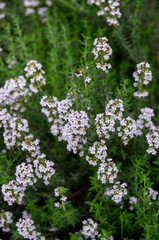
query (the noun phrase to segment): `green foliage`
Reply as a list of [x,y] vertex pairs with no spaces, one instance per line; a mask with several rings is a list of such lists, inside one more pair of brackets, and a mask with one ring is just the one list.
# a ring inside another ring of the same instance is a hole
[[[34,186],[30,186],[26,192],[22,205],[8,206],[1,193],[0,200],[1,209],[12,212],[14,223],[21,217],[24,210],[31,214],[37,230],[48,240],[58,239],[83,240],[80,231],[82,227],[82,221],[91,217],[98,225],[98,230],[103,238],[107,239],[112,234],[115,240],[152,240],[159,239],[159,198],[155,202],[146,195],[148,187],[158,190],[159,182],[159,155],[153,156],[146,154],[147,142],[143,136],[134,138],[127,146],[123,145],[115,133],[107,141],[108,154],[115,161],[120,173],[118,180],[122,182],[126,181],[128,185],[128,193],[123,199],[122,204],[116,204],[104,195],[107,185],[100,182],[97,177],[97,168],[89,165],[84,158],[66,151],[66,144],[57,140],[50,132],[50,125],[41,112],[40,100],[43,95],[55,96],[60,100],[64,99],[68,94],[75,99],[74,110],[82,110],[87,111],[90,121],[90,127],[88,131],[88,143],[84,150],[88,151],[89,144],[98,141],[95,126],[95,115],[104,112],[106,105],[110,99],[120,98],[125,106],[124,117],[130,116],[137,120],[141,107],[152,107],[155,111],[154,124],[159,125],[159,107],[158,102],[159,94],[158,90],[159,72],[157,67],[159,63],[159,49],[158,45],[159,37],[158,29],[159,21],[158,11],[159,7],[159,2],[155,0],[127,0],[121,0],[121,9],[122,15],[119,27],[110,27],[102,16],[96,16],[96,6],[86,4],[86,0],[54,0],[53,5],[49,8],[47,21],[42,23],[37,14],[25,16],[25,9],[21,0],[7,1],[6,18],[0,21],[0,46],[3,50],[0,54],[0,88],[4,85],[5,81],[16,76],[24,75],[24,68],[29,60],[34,59],[41,63],[46,73],[46,85],[38,94],[31,97],[25,105],[26,109],[22,116],[28,120],[31,133],[40,140],[41,152],[44,152],[49,160],[55,163],[56,174],[47,187],[40,179]],[[26,154],[18,148],[10,150],[4,153],[3,129],[0,127],[0,185],[4,184],[15,178],[16,166],[25,160]],[[132,74],[136,68],[136,64],[142,61],[148,61],[151,65],[154,80],[147,86],[150,93],[147,99],[135,99],[133,95],[134,91]],[[96,68],[92,53],[94,39],[106,35],[113,50],[113,54],[110,59],[112,67],[107,74]],[[66,193],[68,198],[68,202],[62,202],[62,208],[54,207],[57,200],[54,194],[54,189],[59,186],[69,189]],[[18,234],[16,226],[12,224],[11,233],[0,232],[0,238],[4,239],[19,240],[24,239]],[[76,78],[75,74],[80,70],[85,75],[89,75],[93,80],[89,83],[85,83],[83,77]],[[130,210],[129,197],[135,196],[138,200],[131,212]],[[15,63],[10,67],[8,67],[13,59]],[[41,7],[45,3],[41,1]]]

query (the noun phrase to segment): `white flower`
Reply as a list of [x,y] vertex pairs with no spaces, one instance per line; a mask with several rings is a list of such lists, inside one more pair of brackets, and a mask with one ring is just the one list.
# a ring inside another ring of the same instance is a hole
[[41,233],[37,232],[35,227],[34,222],[32,219],[28,218],[24,219],[20,218],[16,224],[17,230],[20,236],[21,235],[24,239],[37,240],[45,240],[45,237],[41,236]]
[[96,61],[96,66],[97,68],[102,70],[106,72],[107,73],[109,72],[107,71],[111,68],[111,64],[109,63],[108,62],[110,58],[110,55],[112,55],[112,49],[108,43],[108,39],[105,37],[103,37],[98,39],[96,38],[93,43],[94,47],[92,51],[93,55],[94,53],[94,58],[97,62]]
[[137,133],[137,128],[135,120],[131,119],[133,118],[128,117],[126,118],[124,120],[124,118],[120,120],[120,125],[117,129],[118,133],[118,136],[121,137],[124,145],[127,145],[131,138],[132,139]]
[[144,85],[148,85],[149,82],[152,81],[152,73],[150,69],[150,64],[146,62],[142,62],[138,64],[137,65],[137,71],[133,73],[133,76],[135,80],[134,87],[137,87],[138,89],[138,91],[134,92],[134,96],[137,97],[141,98],[144,97],[146,97],[150,94],[144,89],[143,88]]
[[2,228],[2,231],[5,232],[9,232],[10,230],[10,225],[13,221],[12,218],[13,214],[10,212],[8,211],[4,212],[6,211],[1,211],[0,216],[0,228]]
[[100,235],[97,230],[98,224],[94,222],[90,217],[89,219],[85,220],[81,223],[83,223],[83,226],[81,232],[83,236],[84,234],[85,239],[92,239],[92,240],[99,236]]
[[117,178],[118,169],[117,168],[115,164],[112,160],[113,159],[108,158],[110,159],[107,159],[107,162],[102,162],[99,167],[98,170],[97,174],[99,181],[100,179],[102,183],[105,184],[106,182],[113,183],[115,178]]
[[127,184],[125,183],[120,184],[120,182],[118,181],[111,187],[107,188],[105,193],[103,194],[106,196],[112,197],[110,198],[116,203],[120,203],[122,199],[126,194],[127,196],[127,188],[126,190]]
[[117,99],[113,100],[109,100],[109,101],[106,106],[105,111],[106,113],[109,112],[113,115],[114,119],[117,120],[115,119],[121,120],[123,115],[124,108],[123,101],[120,99]]
[[110,132],[115,132],[115,120],[113,114],[109,112],[107,112],[104,114],[105,113],[97,114],[95,119],[96,125],[96,131],[99,137],[105,137],[107,139],[111,138],[110,137],[109,131]]
[[35,169],[35,173],[38,178],[42,178],[43,179],[45,184],[48,185],[50,180],[51,180],[52,177],[55,173],[55,169],[53,168],[54,164],[53,162],[45,159],[45,154],[41,154],[41,155],[37,157],[37,159],[33,161],[33,162]]
[[37,180],[34,175],[33,168],[31,164],[27,164],[23,162],[19,165],[17,165],[16,170],[16,174],[15,172],[16,177],[16,181],[23,186],[26,187],[30,185],[32,185],[37,182]]
[[25,187],[21,185],[17,182],[14,180],[11,181],[6,184],[3,184],[2,187],[2,193],[4,198],[5,199],[3,200],[8,202],[8,205],[13,205],[16,201],[18,204],[22,204],[22,200],[24,196]]
[[91,156],[86,156],[86,160],[90,163],[89,164],[94,166],[97,165],[97,164],[99,160],[103,162],[103,160],[104,162],[107,156],[107,148],[105,144],[105,141],[103,140],[100,141],[102,142],[94,142],[92,147],[88,147],[90,148],[88,149]]

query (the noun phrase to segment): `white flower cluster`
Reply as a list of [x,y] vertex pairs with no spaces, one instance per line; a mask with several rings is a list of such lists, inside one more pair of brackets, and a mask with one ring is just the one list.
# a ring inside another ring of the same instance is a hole
[[20,113],[25,111],[24,103],[26,103],[33,93],[37,93],[38,92],[40,87],[44,85],[45,85],[46,80],[43,76],[44,72],[41,68],[42,68],[42,65],[36,61],[32,60],[31,59],[25,68],[26,74],[27,79],[23,76],[16,77],[6,81],[3,87],[0,88],[0,105],[4,107],[9,106],[11,111],[15,113],[15,112],[19,111]]
[[46,116],[47,117],[49,122],[53,122],[53,124],[51,127],[51,132],[54,136],[58,136],[58,140],[61,141],[63,140],[67,142],[67,147],[68,151],[73,151],[75,155],[79,150],[80,152],[80,156],[84,155],[83,154],[83,144],[87,143],[87,138],[85,137],[87,128],[89,128],[89,120],[86,112],[84,111],[80,111],[80,112],[72,110],[71,108],[73,104],[73,100],[71,99],[67,99],[60,101],[55,97],[51,98],[44,96],[41,100],[42,111]]
[[33,186],[33,184],[37,182],[37,179],[35,177],[32,165],[31,164],[27,164],[24,162],[23,162],[19,165],[17,165],[16,170],[16,174],[15,172],[16,177],[16,181],[25,188],[28,186]]
[[38,0],[23,0],[24,8],[25,6],[26,10],[25,15],[27,16],[31,14],[35,13],[35,9],[40,3],[40,1]]
[[151,188],[146,189],[148,190],[146,193],[146,195],[149,197],[147,198],[152,198],[152,200],[156,201],[157,197],[159,193]]
[[4,131],[3,135],[4,139],[4,143],[6,144],[7,149],[10,149],[16,146],[20,146],[22,141],[25,134],[29,132],[28,123],[29,122],[25,119],[20,118],[22,117],[13,117],[10,115],[8,119],[4,119],[3,122]]
[[83,226],[81,232],[83,236],[84,234],[85,239],[90,239],[94,240],[98,237],[100,236],[100,235],[97,230],[98,224],[94,222],[90,217],[89,219],[85,220],[81,223],[83,223]]
[[90,165],[96,166],[99,160],[103,162],[104,162],[107,156],[107,148],[105,144],[105,141],[103,140],[100,141],[102,142],[94,142],[92,147],[88,147],[90,148],[88,149],[90,154],[94,156],[88,156],[87,154],[86,159],[88,161]]
[[22,76],[17,78],[6,81],[5,85],[0,89],[0,104],[2,108],[0,111],[0,127],[3,127],[4,131],[3,133],[4,141],[7,149],[12,149],[17,148],[20,150],[25,152],[27,162],[31,162],[31,164],[27,164],[23,162],[16,167],[16,171],[15,173],[16,179],[2,185],[2,190],[4,201],[7,201],[9,205],[11,205],[16,202],[20,205],[24,196],[24,192],[28,186],[32,186],[33,184],[37,182],[37,178],[43,178],[45,184],[48,184],[53,174],[55,174],[54,163],[45,159],[45,154],[40,153],[39,139],[34,139],[33,135],[29,133],[28,120],[21,118],[20,114],[23,112],[21,107],[23,107],[24,102],[28,100],[28,96],[32,95],[30,84],[34,83],[34,88],[38,90],[39,87],[38,84],[41,86],[45,83],[38,77],[45,73],[42,69],[42,65],[34,61],[30,61],[25,69],[27,78],[31,78],[30,81],[32,83],[27,83],[26,79]]
[[0,229],[1,227],[3,232],[8,232],[10,231],[10,227],[9,225],[13,222],[12,218],[13,214],[11,212],[7,211],[6,212],[2,210],[0,214]]
[[35,173],[38,178],[42,178],[43,179],[45,184],[48,185],[50,180],[51,180],[51,178],[55,173],[55,169],[53,168],[54,164],[53,162],[45,159],[46,155],[45,154],[41,154],[41,155],[37,157],[37,159],[33,161],[33,162],[35,169]]
[[127,195],[127,188],[126,190],[127,184],[125,183],[120,184],[120,181],[118,181],[111,187],[109,187],[107,188],[105,193],[103,194],[106,196],[112,197],[111,198],[115,203],[119,203],[121,202],[123,197],[126,195]]
[[106,106],[105,111],[105,115],[104,113],[100,114],[97,114],[95,119],[96,123],[96,131],[99,137],[104,137],[109,140],[110,136],[109,132],[115,132],[115,120],[122,120],[123,113],[124,109],[123,101],[120,99],[116,99],[114,100],[110,100]]
[[143,90],[144,85],[147,85],[151,80],[152,82],[152,73],[150,69],[150,64],[146,62],[142,62],[138,64],[137,65],[137,71],[133,73],[133,76],[135,80],[134,87],[137,87],[138,89],[138,91],[134,92],[134,96],[139,98],[148,96],[149,94],[144,88]]
[[117,26],[119,25],[119,21],[118,20],[122,15],[120,11],[120,5],[119,0],[108,0],[108,5],[106,5],[106,0],[87,0],[87,3],[91,5],[94,4],[100,7],[100,9],[101,10],[97,11],[97,15],[99,16],[103,16],[103,15],[105,16],[107,21],[110,26],[112,25]]
[[150,131],[150,132],[146,134],[147,144],[148,142],[149,148],[147,150],[148,153],[154,155],[158,154],[157,153],[157,151],[155,150],[159,149],[159,127],[156,127],[156,130],[152,131]]
[[76,111],[72,110],[68,116],[68,121],[64,126],[62,132],[61,140],[67,141],[67,150],[69,151],[73,151],[74,155],[75,154],[79,151],[80,151],[80,156],[84,155],[83,154],[83,150],[82,152],[83,146],[87,141],[87,138],[85,137],[87,129],[89,128],[89,121],[87,113],[84,111]]
[[91,78],[88,73],[89,66],[85,66],[87,67],[81,70],[77,70],[75,73],[75,76],[78,78],[83,77],[84,81],[84,83],[87,83],[91,82],[92,79]]
[[5,17],[5,10],[4,12],[6,5],[6,3],[4,2],[0,2],[0,19],[6,18]]
[[131,139],[136,135],[137,129],[136,123],[135,120],[131,119],[133,118],[128,117],[127,118],[120,120],[120,125],[117,129],[118,133],[118,136],[121,137],[124,145],[127,145],[130,140]]
[[96,68],[99,69],[103,70],[104,72],[108,73],[108,71],[111,67],[111,64],[109,63],[110,57],[112,54],[112,49],[108,43],[108,39],[106,37],[102,37],[98,39],[98,38],[95,39],[93,44],[94,46],[93,50],[92,51],[93,55],[94,53],[94,58],[97,62],[96,63]]
[[[67,199],[66,195],[65,197],[66,188],[62,187],[57,187],[59,188],[55,188],[54,191],[56,197],[60,197],[60,201],[65,202]],[[56,206],[54,207],[62,207],[62,206],[60,202],[56,202],[54,205]]]
[[30,80],[29,88],[31,92],[37,93],[42,86],[46,84],[46,80],[43,75],[45,74],[44,70],[42,70],[42,65],[36,61],[34,60],[32,60],[28,62],[27,65],[24,70],[26,71],[26,77],[31,79]]
[[61,130],[65,124],[65,120],[66,122],[68,119],[68,115],[70,111],[73,104],[73,99],[67,99],[60,101],[55,97],[51,97],[43,96],[40,102],[40,103],[42,107],[42,113],[47,117],[49,122],[54,122],[53,126],[52,127],[52,134],[55,136],[61,134]]
[[155,130],[156,127],[154,125],[152,121],[152,118],[155,116],[154,111],[154,110],[148,107],[140,109],[141,113],[138,117],[138,119],[136,121],[137,131],[137,135],[140,136],[142,135],[142,131],[145,127],[149,129],[150,130]]
[[115,121],[113,115],[109,112],[107,112],[104,114],[105,113],[97,114],[95,119],[96,125],[96,131],[99,137],[102,138],[100,137],[104,137],[109,140],[110,136],[109,132],[115,132]]
[[21,150],[26,152],[27,155],[26,160],[28,162],[32,162],[34,160],[41,154],[40,150],[40,146],[39,145],[40,141],[37,137],[34,141],[34,136],[31,134],[27,135],[29,136],[25,136],[24,140],[21,144]]
[[115,99],[113,100],[109,100],[109,101],[106,106],[105,110],[105,114],[106,112],[110,112],[113,116],[113,117],[116,121],[117,119],[120,120],[122,119],[124,108],[123,101],[120,99]]
[[[157,197],[159,194],[159,193],[151,188],[147,188],[145,194],[148,198],[153,200],[156,201]],[[129,209],[132,210],[134,209],[134,206],[137,202],[137,198],[133,196],[129,198]],[[151,205],[153,203],[150,202],[149,204]]]
[[24,7],[26,8],[25,15],[26,16],[33,14],[37,11],[38,16],[39,15],[41,22],[43,22],[43,23],[47,21],[47,13],[49,8],[48,7],[52,6],[52,0],[45,0],[45,6],[40,7],[39,4],[40,6],[40,1],[38,0],[23,0]]
[[22,106],[21,102],[24,101],[25,103],[30,95],[31,97],[31,93],[30,93],[28,88],[27,87],[26,79],[22,76],[18,76],[20,77],[14,79],[12,78],[9,80],[7,80],[2,88],[0,88],[0,95],[1,93],[0,100],[0,104],[4,106],[9,105],[11,109],[11,111],[18,111],[22,112],[26,109]]
[[133,196],[129,198],[129,209],[132,211],[134,208],[134,204],[138,203],[137,202],[137,198]]
[[118,169],[117,168],[115,164],[110,157],[109,159],[108,157],[107,162],[102,162],[99,167],[98,170],[97,174],[99,181],[100,179],[103,184],[104,184],[108,182],[111,183],[113,183],[115,178],[117,178]]
[[41,233],[36,231],[35,224],[34,226],[34,221],[32,219],[28,218],[24,219],[20,218],[16,224],[17,230],[20,236],[21,235],[24,239],[35,240],[45,240],[45,237],[41,236]]
[[8,205],[13,205],[16,201],[18,204],[22,204],[22,200],[24,196],[25,187],[24,187],[17,182],[18,181],[12,180],[6,184],[3,184],[1,190],[2,190],[3,198],[5,199],[3,200],[8,202]]

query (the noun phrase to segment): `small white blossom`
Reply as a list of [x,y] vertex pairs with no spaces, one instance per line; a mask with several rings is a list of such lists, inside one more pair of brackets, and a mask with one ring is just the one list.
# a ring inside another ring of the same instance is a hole
[[89,219],[85,220],[81,223],[83,223],[83,226],[81,232],[83,236],[84,234],[85,239],[90,239],[94,240],[93,239],[95,240],[97,236],[98,237],[100,235],[97,230],[98,224],[94,222],[90,217]]
[[146,139],[149,146],[149,148],[147,150],[148,153],[154,155],[158,154],[157,153],[156,149],[157,151],[159,148],[159,127],[157,127],[156,130],[150,131],[150,132],[146,134]]
[[97,173],[98,179],[101,180],[101,181],[104,185],[106,182],[113,183],[115,178],[117,178],[118,169],[117,168],[115,164],[110,157],[108,160],[107,158],[107,162],[102,162],[99,167]]
[[105,113],[97,114],[95,119],[96,125],[96,131],[99,137],[105,137],[107,139],[111,138],[110,137],[109,131],[110,132],[115,132],[115,121],[114,117],[111,112],[107,112],[104,114]]
[[94,166],[97,165],[97,164],[99,160],[103,162],[103,160],[104,162],[107,156],[107,148],[105,144],[105,141],[103,140],[100,141],[102,142],[94,142],[92,147],[89,147],[89,150],[88,148],[90,155],[89,157],[87,154],[86,159],[89,163],[89,164]]
[[112,201],[116,202],[114,203],[119,203],[121,202],[123,197],[126,195],[127,195],[127,188],[126,190],[127,184],[125,183],[120,184],[120,183],[118,180],[113,186],[106,189],[105,196],[107,196],[111,197]]
[[129,206],[130,204],[129,209],[132,211],[134,209],[133,205],[137,203],[137,198],[133,196],[129,198]]
[[19,165],[17,165],[16,170],[16,174],[15,172],[16,177],[16,181],[20,184],[25,187],[32,185],[37,182],[37,180],[34,175],[33,168],[31,164],[27,164],[23,162]]
[[12,218],[13,214],[10,212],[8,211],[4,212],[6,211],[1,211],[0,214],[0,228],[2,228],[2,231],[5,232],[9,232],[10,230],[10,225],[13,221]]
[[133,118],[128,117],[127,118],[120,120],[120,125],[117,129],[118,133],[118,136],[121,137],[124,145],[127,145],[131,138],[132,139],[137,133],[137,128],[135,120],[131,119]]
[[42,178],[43,179],[45,184],[48,185],[50,180],[51,180],[52,177],[55,173],[55,169],[53,168],[54,164],[53,162],[45,159],[46,154],[41,154],[41,155],[37,157],[37,159],[33,161],[33,162],[35,169],[35,173],[38,178]]
[[115,119],[121,120],[123,115],[124,108],[123,101],[120,99],[114,99],[116,100],[111,100],[107,103],[105,111],[106,113],[109,112],[113,115],[114,119],[117,120]]

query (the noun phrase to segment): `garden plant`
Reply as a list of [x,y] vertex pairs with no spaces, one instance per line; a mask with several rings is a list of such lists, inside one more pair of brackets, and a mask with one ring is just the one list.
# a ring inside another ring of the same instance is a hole
[[12,0],[0,0],[0,189],[0,239],[7,240],[19,240],[23,239],[40,240],[159,240],[159,106],[158,102],[159,96],[159,0]]

